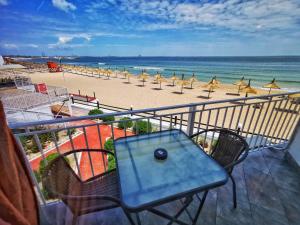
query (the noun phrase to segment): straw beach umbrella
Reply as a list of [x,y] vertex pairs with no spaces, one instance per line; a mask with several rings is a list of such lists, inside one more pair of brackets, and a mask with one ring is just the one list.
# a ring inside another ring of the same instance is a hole
[[277,84],[275,78],[273,78],[273,80],[269,83],[264,85],[263,87],[265,88],[269,88],[269,93],[267,94],[270,94],[272,88],[273,89],[280,89],[280,88]]
[[161,87],[161,85],[163,82],[167,82],[167,81],[164,77],[160,76],[157,80],[157,82],[158,82],[160,86],[159,85],[159,89],[163,89]]
[[234,85],[238,86],[238,95],[240,93],[241,87],[243,87],[247,86],[247,85],[244,80],[244,75],[242,78],[234,83]]
[[189,80],[191,87],[190,85],[191,90],[193,87],[193,83],[197,81],[198,81],[197,78],[196,79],[194,72],[192,76]]
[[155,74],[154,77],[154,82],[157,83],[158,83],[159,79],[163,76],[157,72],[156,76]]
[[107,79],[109,79],[112,73],[113,72],[109,69],[105,71],[105,73],[107,77]]
[[184,75],[183,73],[180,81],[179,79],[176,83],[177,85],[181,87],[181,89],[180,93],[183,94],[183,87],[187,86],[188,84],[189,86],[189,81],[185,80],[184,79]]
[[212,93],[214,89],[218,88],[220,83],[216,78],[216,76],[215,76],[206,84],[202,86],[205,88],[207,88],[208,94],[207,98],[209,99],[210,97],[211,91]]
[[147,73],[143,71],[138,77],[138,79],[140,79],[143,83],[143,87],[145,82],[148,78],[149,76],[149,74],[147,74]]
[[126,79],[127,75],[129,72],[128,71],[124,69],[124,71],[122,71],[122,73],[124,77],[123,79]]
[[248,83],[244,88],[243,86],[242,91],[246,93],[245,97],[247,97],[249,93],[256,94],[257,94],[257,90],[251,87],[251,79],[249,79]]
[[126,75],[128,82],[129,83],[130,83],[130,79],[133,75],[131,73],[127,72]]
[[172,81],[172,85],[175,86],[175,81],[179,80],[178,79],[178,78],[175,73],[174,73],[172,77],[170,78]]

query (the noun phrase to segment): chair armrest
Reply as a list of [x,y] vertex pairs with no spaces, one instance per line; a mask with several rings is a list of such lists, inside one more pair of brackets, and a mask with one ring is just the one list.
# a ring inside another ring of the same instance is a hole
[[120,200],[111,196],[101,195],[91,195],[79,196],[69,195],[57,194],[57,196],[63,200],[72,201],[79,201],[96,200],[103,200],[115,202],[115,203],[120,204]]
[[225,130],[229,132],[231,132],[235,134],[237,134],[233,131],[228,129],[222,128],[216,128],[218,129],[213,128],[211,129],[209,129],[198,132],[194,134],[190,135],[190,138],[192,138],[204,133],[211,132],[215,132]]
[[114,156],[114,153],[111,151],[106,150],[102,149],[76,149],[78,150],[74,150],[61,154],[61,156],[65,157],[65,156],[76,153],[87,152],[96,152],[101,153],[110,154]]

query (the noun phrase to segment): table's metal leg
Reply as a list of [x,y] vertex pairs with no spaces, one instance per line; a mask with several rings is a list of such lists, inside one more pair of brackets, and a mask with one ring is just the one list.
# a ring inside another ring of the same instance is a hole
[[131,225],[135,225],[135,223],[132,218],[130,214],[130,213],[123,209],[123,210]]
[[192,222],[192,225],[195,225],[197,221],[202,208],[203,208],[204,203],[208,193],[208,191],[205,191],[203,196],[200,202],[198,209],[194,218]]
[[[174,219],[175,218],[177,219],[183,212],[183,210],[184,212],[193,200],[193,197],[191,196],[189,197],[188,197],[184,200],[186,201],[182,203],[184,204],[183,207],[174,215]],[[171,225],[173,222],[174,221],[170,221],[167,225]]]
[[141,225],[141,221],[138,213],[136,213],[136,218],[138,225]]
[[[191,221],[193,220],[193,219],[190,212],[189,212],[187,208],[185,208],[185,211]],[[185,203],[181,201],[183,200],[180,200],[183,205]]]
[[186,223],[177,219],[177,218],[171,216],[156,209],[152,208],[153,209],[148,209],[149,212],[153,212],[152,213],[164,218],[176,223],[182,225],[190,225]]

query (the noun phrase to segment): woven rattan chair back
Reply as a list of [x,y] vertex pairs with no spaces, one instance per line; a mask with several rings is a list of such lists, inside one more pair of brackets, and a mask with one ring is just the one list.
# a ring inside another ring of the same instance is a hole
[[[218,139],[216,144],[211,154],[214,159],[225,168],[232,163],[237,160],[246,148],[247,148],[246,143],[242,138],[242,137],[235,133],[227,130],[220,130]],[[228,172],[232,172],[232,167],[228,167],[230,168],[227,168]]]
[[44,172],[42,176],[42,182],[45,189],[54,197],[56,196],[56,193],[67,195],[79,193],[79,190],[81,186],[81,181],[79,177],[77,176],[63,156],[59,156],[49,163],[46,167]]

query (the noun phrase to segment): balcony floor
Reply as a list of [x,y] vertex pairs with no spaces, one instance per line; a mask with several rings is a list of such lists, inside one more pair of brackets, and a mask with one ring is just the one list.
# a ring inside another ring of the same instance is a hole
[[[237,209],[233,209],[232,200],[232,191],[230,179],[226,185],[210,191],[199,218],[197,224],[216,225],[271,225],[294,225],[299,224],[300,218],[300,174],[289,164],[284,157],[284,152],[277,150],[265,149],[262,151],[252,152],[243,163],[235,167],[233,174],[237,184],[237,197],[238,205]],[[101,225],[115,225],[125,225],[129,224],[121,209],[114,209],[82,216],[81,216],[78,224]],[[61,203],[46,207],[49,217],[55,220],[50,224],[63,225],[71,224],[72,214]],[[143,225],[166,224],[167,221],[148,212],[142,212],[140,215]],[[171,214],[176,214],[180,203],[178,201],[159,207]],[[196,198],[189,208],[189,210],[192,214],[196,209],[195,204]],[[188,222],[189,221],[187,216],[184,212],[180,219]]]

